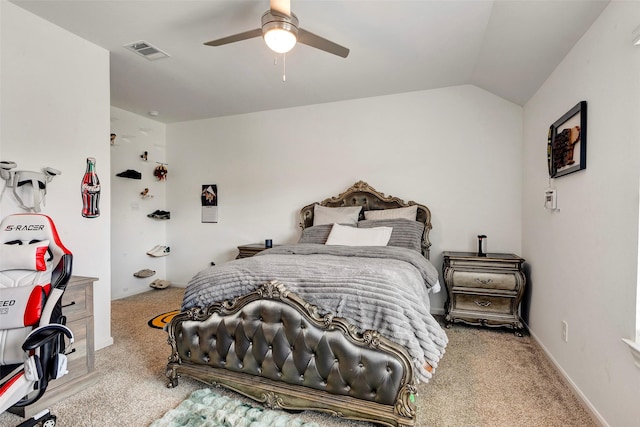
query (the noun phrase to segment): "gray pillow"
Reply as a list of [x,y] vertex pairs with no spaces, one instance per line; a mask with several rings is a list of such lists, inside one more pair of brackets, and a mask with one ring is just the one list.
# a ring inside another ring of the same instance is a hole
[[[310,227],[304,229],[298,243],[304,243],[325,244],[334,224],[323,224],[321,225],[317,225]],[[355,224],[342,224],[347,226],[355,227]]]
[[424,231],[424,224],[420,222],[407,219],[382,219],[380,220],[363,220],[358,222],[358,228],[367,228],[380,227],[384,226],[394,228],[387,246],[403,247],[421,252],[421,244]]
[[314,212],[313,225],[320,225],[337,223],[342,224],[356,224],[359,218],[360,211],[362,210],[362,206],[334,207],[328,207],[317,204],[314,207]]

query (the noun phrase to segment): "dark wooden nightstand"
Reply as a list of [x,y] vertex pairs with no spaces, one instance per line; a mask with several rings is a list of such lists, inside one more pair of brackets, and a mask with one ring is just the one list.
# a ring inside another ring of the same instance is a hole
[[456,322],[463,322],[468,324],[495,327],[509,327],[514,329],[516,335],[522,336],[523,325],[519,316],[519,309],[525,286],[525,277],[523,271],[523,265],[525,260],[513,254],[490,253],[483,257],[471,252],[443,252],[443,275],[448,294],[445,309],[447,327]]
[[[239,253],[236,258],[237,259],[251,257],[260,252],[268,248],[265,247],[264,243],[257,243],[255,244],[250,244],[238,246]],[[277,244],[273,246],[278,246]]]

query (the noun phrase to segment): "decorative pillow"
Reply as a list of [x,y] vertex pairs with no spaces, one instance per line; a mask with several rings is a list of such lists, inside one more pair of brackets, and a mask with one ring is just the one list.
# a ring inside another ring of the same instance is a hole
[[387,245],[392,246],[402,247],[415,250],[421,253],[421,246],[424,229],[424,224],[415,220],[399,219],[385,219],[381,220],[364,220],[358,222],[358,228],[363,229],[384,226],[393,228],[391,236]]
[[0,244],[0,270],[21,270],[46,271],[46,256],[49,245],[48,239],[30,244]]
[[327,207],[316,204],[314,207],[314,216],[313,225],[332,224],[336,223],[341,224],[357,224],[362,206],[346,207]]
[[339,224],[334,224],[325,244],[330,245],[361,246],[386,246],[391,236],[392,231],[392,227],[379,227],[366,229],[364,228],[356,228],[347,226],[343,226]]
[[364,212],[365,220],[397,219],[401,218],[415,221],[417,217],[417,204],[412,206],[392,209],[376,210],[370,210]]
[[[298,243],[302,243],[325,244],[334,224],[323,224],[310,227],[304,229]],[[355,229],[356,225],[354,224],[349,224],[344,226],[349,226]]]

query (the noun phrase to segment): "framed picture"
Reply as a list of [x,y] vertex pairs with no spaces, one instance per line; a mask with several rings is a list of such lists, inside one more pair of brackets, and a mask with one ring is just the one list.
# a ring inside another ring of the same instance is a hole
[[216,184],[207,184],[201,186],[201,202],[202,208],[201,223],[218,223],[218,190]]
[[581,101],[549,127],[547,151],[548,168],[550,177],[560,177],[581,170],[586,169],[587,127],[587,101]]

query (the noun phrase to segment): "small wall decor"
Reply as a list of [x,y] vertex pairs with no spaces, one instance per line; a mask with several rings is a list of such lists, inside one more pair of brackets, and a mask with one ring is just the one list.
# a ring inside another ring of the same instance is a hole
[[96,173],[96,159],[92,157],[88,157],[86,160],[86,170],[81,183],[81,192],[83,205],[82,210],[82,216],[86,218],[96,218],[100,216],[99,204],[101,187],[99,179]]
[[587,127],[587,101],[581,101],[559,119],[550,126],[548,135],[547,154],[549,176],[554,178],[566,175],[581,170],[586,169]]
[[148,199],[153,198],[153,195],[149,193],[149,188],[143,188],[145,189],[141,192],[140,193],[140,197],[143,199]]
[[5,185],[0,193],[0,200],[7,188],[13,188],[13,195],[19,206],[24,210],[39,213],[45,203],[45,198],[47,191],[47,183],[51,182],[54,177],[63,173],[51,167],[44,167],[41,172],[18,170],[12,170],[18,166],[14,161],[0,161],[0,178],[6,181]]
[[202,216],[201,223],[218,223],[218,194],[217,185],[213,184],[209,184],[207,185],[202,185],[201,198],[202,212]]
[[144,151],[143,154],[140,155],[140,157],[143,161],[147,161],[148,159],[148,152],[146,151]]
[[158,165],[155,169],[153,175],[160,181],[166,180],[167,175],[168,171],[166,167],[167,163],[163,163],[155,162],[159,164]]

